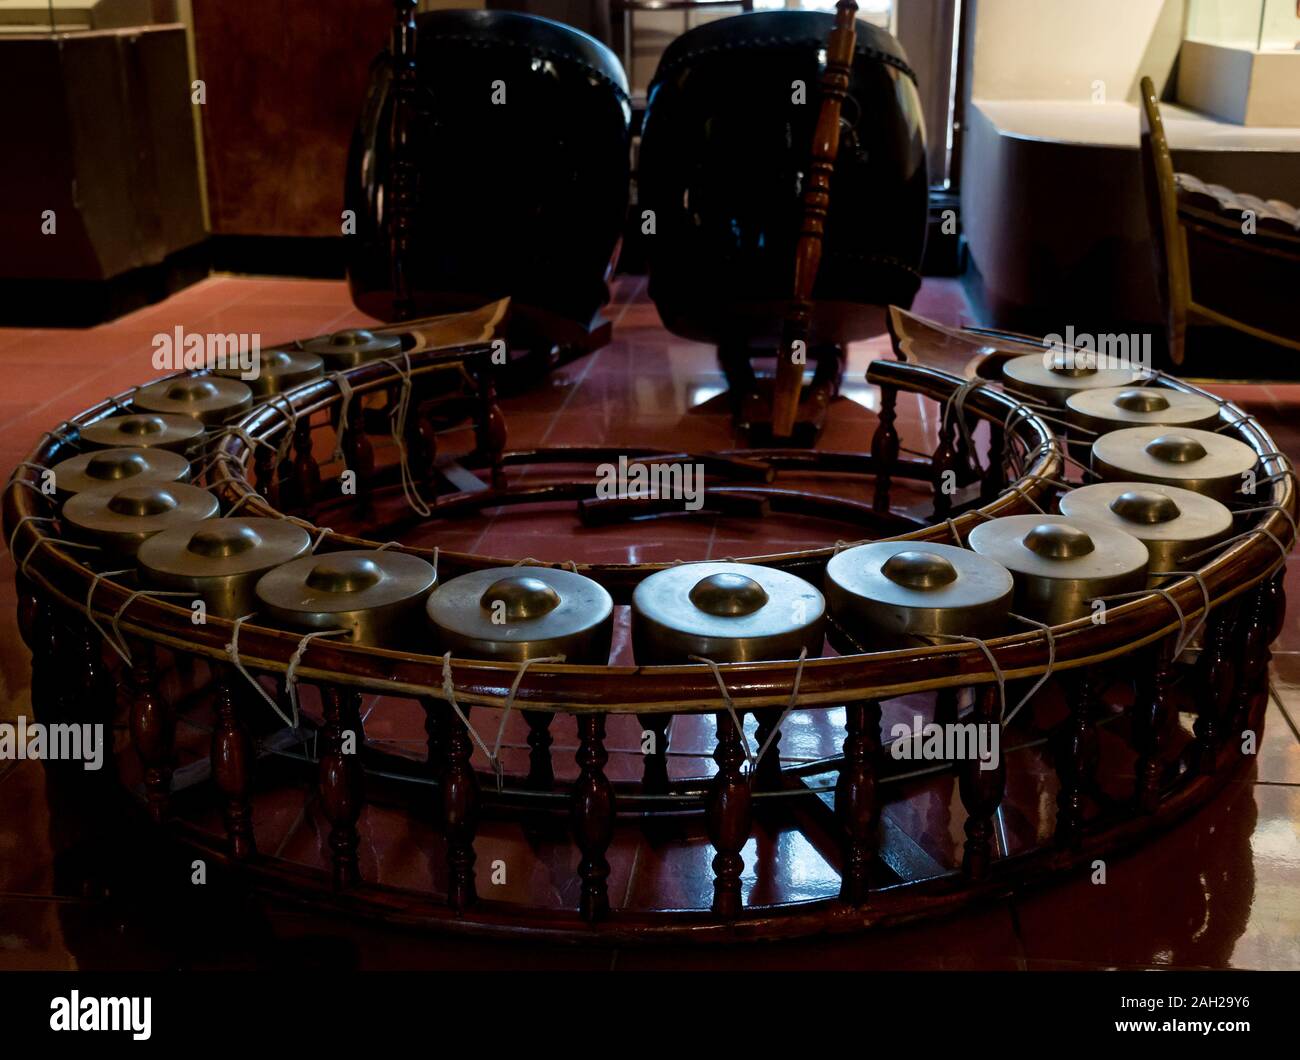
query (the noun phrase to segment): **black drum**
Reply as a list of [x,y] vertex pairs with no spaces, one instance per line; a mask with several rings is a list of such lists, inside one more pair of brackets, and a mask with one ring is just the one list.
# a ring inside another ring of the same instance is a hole
[[[507,295],[512,298],[512,330],[532,325],[543,335],[564,334],[566,327],[585,331],[608,296],[606,280],[626,215],[630,108],[625,74],[611,50],[582,32],[543,18],[507,11],[443,10],[417,16],[417,91],[412,111],[410,152],[417,170],[408,271],[417,315],[464,310]],[[392,319],[393,293],[392,251],[385,209],[391,207],[392,165],[390,138],[394,77],[387,51],[375,61],[364,111],[350,148],[345,206],[356,212],[357,232],[349,241],[349,283],[356,306],[381,319]]]
[[[653,210],[655,232],[645,238],[650,293],[666,326],[677,334],[721,345],[776,343],[783,311],[792,293],[795,250],[802,215],[800,193],[809,166],[820,103],[819,81],[834,14],[802,10],[749,13],[705,24],[681,36],[666,49],[650,87],[638,168],[639,211]],[[831,187],[831,204],[815,291],[814,342],[844,343],[880,329],[881,305],[909,306],[918,288],[927,221],[927,176],[924,122],[914,76],[899,45],[890,34],[859,20],[849,93],[842,110],[840,147]],[[803,103],[795,102],[797,80],[806,87]]]

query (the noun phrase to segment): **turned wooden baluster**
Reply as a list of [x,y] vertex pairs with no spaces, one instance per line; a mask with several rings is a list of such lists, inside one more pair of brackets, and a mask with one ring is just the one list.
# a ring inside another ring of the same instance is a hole
[[957,459],[955,439],[956,433],[955,414],[940,424],[938,443],[932,455],[932,481],[934,501],[933,512],[934,519],[945,519],[952,513],[952,493],[948,491],[950,487],[955,488]]
[[[716,852],[711,864],[715,874],[713,909],[715,915],[727,919],[737,918],[742,908],[742,873],[745,866],[741,852],[750,835],[752,820],[752,794],[749,780],[742,771],[746,756],[741,735],[729,712],[723,711],[716,714],[717,741],[713,757],[718,767],[707,807],[707,828],[710,841]],[[737,717],[743,719],[743,714],[737,711]]]
[[364,428],[364,412],[361,396],[354,393],[351,400],[348,416],[347,429],[343,432],[342,447],[346,468],[355,474],[356,499],[358,511],[364,515],[371,509],[371,490],[375,469],[375,459],[373,446]]
[[297,503],[304,509],[310,509],[316,498],[320,496],[321,480],[320,469],[313,452],[313,442],[309,417],[303,413],[298,420],[294,435],[294,454],[292,480]]
[[15,585],[17,597],[16,614],[17,623],[21,638],[29,650],[33,649],[35,641],[34,633],[38,603],[37,593],[31,580],[16,571],[15,576]]
[[610,867],[605,855],[613,836],[615,816],[613,787],[603,771],[609,757],[604,746],[605,717],[601,714],[584,714],[577,717],[579,744],[576,759],[580,772],[574,787],[572,805],[572,822],[577,844],[582,855],[578,869],[581,885],[579,908],[581,916],[588,921],[595,921],[607,915],[609,910],[608,881]]
[[141,641],[132,645],[130,732],[133,746],[143,768],[147,808],[151,819],[158,824],[166,818],[170,791],[175,733],[175,713],[160,693],[156,665],[155,648],[151,642]]
[[225,664],[216,664],[214,668],[215,683],[214,696],[215,720],[211,745],[211,770],[217,787],[224,797],[223,809],[231,856],[238,861],[250,858],[256,853],[250,798],[254,757],[254,749],[248,729],[241,719],[233,682],[237,679],[233,668]]
[[1172,634],[1162,639],[1151,653],[1149,679],[1139,682],[1139,692],[1133,708],[1134,738],[1138,756],[1135,772],[1135,800],[1141,812],[1152,813],[1160,802],[1160,787],[1164,764],[1161,753],[1165,743],[1165,731],[1173,710],[1171,699],[1174,676],[1174,650],[1178,634]]
[[354,884],[360,879],[358,856],[360,838],[357,826],[364,801],[364,774],[360,759],[363,737],[360,714],[361,692],[332,685],[321,688],[324,720],[323,747],[319,762],[319,786],[323,810],[331,825],[328,843],[331,849],[334,886],[340,889]]
[[1268,667],[1270,659],[1269,639],[1274,615],[1274,605],[1271,588],[1267,582],[1250,591],[1241,613],[1242,623],[1239,633],[1239,661],[1237,669],[1238,679],[1234,694],[1231,729],[1225,735],[1225,739],[1239,742],[1242,733],[1255,713],[1260,698],[1267,696]]
[[1222,742],[1224,727],[1230,724],[1235,682],[1235,664],[1232,651],[1236,607],[1231,603],[1219,606],[1208,621],[1203,648],[1196,671],[1197,717],[1194,727],[1196,742],[1193,751],[1194,768],[1200,773],[1211,773],[1215,770],[1217,754]]
[[406,420],[404,437],[412,476],[420,486],[428,486],[433,482],[438,449],[436,430],[428,414],[422,411],[412,392]]
[[488,356],[481,355],[471,360],[469,368],[476,385],[478,409],[474,426],[477,450],[486,457],[490,468],[492,486],[499,488],[504,486],[504,472],[501,459],[507,443],[507,429],[504,417],[497,403],[495,380],[491,362]]
[[62,719],[65,695],[64,691],[63,668],[60,664],[61,640],[58,620],[53,606],[46,597],[39,597],[32,622],[32,657],[31,702],[34,721],[57,721]]
[[890,508],[890,492],[891,474],[900,452],[900,440],[895,425],[896,417],[897,387],[881,386],[881,405],[878,425],[872,439],[871,452],[875,478],[873,509],[878,512],[888,512]]
[[1284,627],[1286,608],[1285,577],[1286,566],[1284,563],[1281,569],[1268,585],[1270,620],[1268,642],[1270,646],[1280,635]]
[[[783,327],[772,401],[772,431],[774,438],[788,438],[792,433],[798,411],[813,309],[813,294],[820,263],[826,221],[829,212],[831,182],[839,148],[841,108],[848,94],[856,38],[855,17],[858,8],[855,0],[841,0],[837,3],[834,25],[827,44],[825,69],[820,83],[821,103],[813,140],[811,161],[803,192],[801,229],[796,249],[792,305]],[[806,356],[797,360],[795,354],[801,348]]]
[[[643,754],[644,766],[642,788],[646,793],[662,794],[667,791],[668,785],[667,756],[669,737],[668,732],[671,716],[666,714],[646,714],[637,716],[644,732],[648,731],[653,737],[653,753]],[[644,734],[642,740],[644,745]]]
[[762,748],[771,735],[772,742],[757,765],[754,783],[764,790],[780,789],[782,782],[780,756],[780,734],[778,726],[783,712],[782,708],[769,708],[755,711],[757,723],[755,738],[758,749]]
[[843,745],[843,760],[835,787],[835,815],[844,833],[840,900],[851,905],[861,905],[866,899],[870,888],[872,867],[879,844],[880,801],[877,796],[876,769],[880,752],[880,729],[881,709],[878,701],[868,700],[846,704],[846,735]]
[[1006,449],[1006,434],[1000,426],[989,423],[989,438],[988,463],[981,484],[981,501],[988,502],[996,498],[1006,486],[1003,468]]
[[273,507],[278,508],[280,503],[279,487],[276,476],[276,452],[265,445],[256,445],[254,455],[255,489]]
[[550,731],[553,715],[547,712],[537,711],[521,711],[528,728],[527,742],[530,748],[529,761],[529,770],[526,780],[527,786],[535,790],[548,790],[554,785],[554,774],[551,752],[553,741]]
[[1084,821],[1085,797],[1091,784],[1097,758],[1095,723],[1096,700],[1098,692],[1097,680],[1091,667],[1081,667],[1073,673],[1073,687],[1069,705],[1069,716],[1053,735],[1056,768],[1059,781],[1056,835],[1059,842],[1074,844],[1081,838]]
[[427,741],[426,773],[439,780],[444,776],[447,766],[448,736],[453,713],[450,705],[440,700],[426,697],[419,700],[425,713],[425,730]]
[[962,764],[959,775],[959,791],[967,816],[964,828],[966,836],[962,866],[967,878],[973,881],[983,880],[988,874],[994,850],[993,835],[993,819],[1001,803],[1005,789],[1006,767],[1002,744],[999,713],[1001,700],[996,683],[979,687],[974,696],[973,711],[969,720],[989,733],[989,747],[995,756],[995,761],[981,761],[977,758],[969,759]]
[[[444,830],[447,846],[448,876],[448,903],[453,909],[462,910],[476,901],[476,891],[474,870],[475,858],[473,843],[477,825],[480,797],[477,779],[470,763],[473,745],[465,724],[454,713],[448,722],[447,749],[447,766],[443,777],[442,800]],[[469,717],[469,707],[462,706],[465,716]]]

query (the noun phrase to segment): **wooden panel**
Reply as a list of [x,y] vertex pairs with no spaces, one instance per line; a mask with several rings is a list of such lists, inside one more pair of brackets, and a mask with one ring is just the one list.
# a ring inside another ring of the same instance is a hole
[[201,111],[212,231],[218,234],[293,236],[339,236],[348,141],[361,109],[370,62],[385,45],[393,15],[391,0],[264,0],[253,5],[244,0],[192,0],[198,75],[206,84],[207,100]]

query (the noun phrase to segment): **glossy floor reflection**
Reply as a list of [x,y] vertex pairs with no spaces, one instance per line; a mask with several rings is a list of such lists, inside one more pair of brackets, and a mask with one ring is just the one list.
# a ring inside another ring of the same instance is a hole
[[[1300,968],[1300,629],[1293,614],[1274,650],[1274,688],[1258,757],[1213,804],[1132,855],[1110,861],[1102,884],[1074,877],[934,923],[871,934],[741,950],[646,951],[475,943],[320,916],[246,896],[227,881],[204,888],[189,884],[189,863],[110,818],[113,777],[103,774],[52,783],[37,763],[0,761],[0,968],[495,967],[600,968],[872,967],[1014,969],[1124,967]],[[154,307],[92,331],[0,330],[0,458],[12,468],[43,430],[110,392],[151,378],[149,338],[160,330],[261,331],[264,344],[360,322],[342,284],[217,277]],[[712,350],[664,333],[638,279],[624,278],[610,310],[617,326],[611,346],[556,370],[539,388],[504,400],[512,447],[599,442],[719,449],[736,444]],[[811,518],[668,520],[596,530],[583,529],[563,505],[498,510],[421,536],[444,547],[550,560],[656,560],[730,557],[835,542],[844,526]],[[648,832],[621,826],[610,851],[612,902],[626,908],[696,907],[709,903],[711,850],[697,824],[668,821]],[[562,907],[575,903],[575,852],[564,827],[487,821],[477,842],[480,891],[488,892],[490,863],[502,859],[510,870],[494,896]],[[946,870],[959,862],[963,811],[952,779],[897,789],[886,812],[882,859],[904,877]],[[790,828],[780,809],[766,806],[746,851],[745,900],[756,904],[833,895],[839,882],[816,842]],[[442,838],[429,819],[375,800],[361,819],[363,875],[396,886],[439,890],[445,885]],[[290,764],[269,771],[254,804],[260,849],[306,865],[323,866],[327,852],[320,808],[295,785]],[[1039,747],[1019,749],[998,831],[1003,849],[1013,852],[1051,833],[1056,780]],[[883,336],[852,349],[843,397],[832,409],[823,447],[865,449],[874,428],[878,393],[861,379],[867,362],[888,347]],[[29,658],[14,629],[13,562],[5,555],[0,572],[0,722],[29,712]],[[1212,385],[1259,417],[1286,453],[1300,455],[1300,386]],[[422,717],[410,703],[379,699],[367,702],[366,740],[383,751],[415,759],[423,756]],[[810,761],[835,752],[842,737],[843,711],[795,713],[784,728],[781,750],[786,762]],[[712,719],[681,717],[672,725],[670,771],[678,778],[711,774]],[[1102,727],[1101,787],[1121,794],[1133,775],[1118,713]],[[184,712],[178,735],[180,765],[203,763],[210,719],[201,697]],[[610,723],[611,777],[634,779],[641,766],[635,721]],[[970,313],[956,284],[929,281],[914,308],[955,324]],[[904,444],[926,449],[934,443],[933,407],[903,396],[898,420]],[[1030,744],[1059,718],[1060,705],[1049,690],[1026,713],[1022,741]],[[575,725],[563,717],[554,725],[556,775],[574,776]],[[523,725],[515,718],[505,731],[507,769],[526,759]],[[886,704],[886,723],[932,709],[925,697]],[[629,657],[626,614],[616,629],[615,658]],[[1287,569],[1291,600],[1300,600],[1294,557]],[[121,757],[122,780],[131,782],[134,759]]]

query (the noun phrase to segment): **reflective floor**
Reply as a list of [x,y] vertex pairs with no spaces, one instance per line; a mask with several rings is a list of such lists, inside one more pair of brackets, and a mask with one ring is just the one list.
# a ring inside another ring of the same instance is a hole
[[[329,918],[250,898],[225,883],[192,886],[188,862],[99,816],[98,776],[49,785],[38,763],[0,761],[0,968],[229,967],[690,967],[993,968],[1194,967],[1300,968],[1300,622],[1293,611],[1274,654],[1274,690],[1258,758],[1209,808],[1105,868],[1105,883],[1074,877],[940,921],[853,938],[764,946],[756,950],[645,951],[469,943]],[[114,391],[151,378],[150,341],[158,331],[261,332],[263,345],[361,323],[340,283],[213,278],[163,303],[91,331],[0,330],[0,457],[6,470],[23,458],[41,431]],[[512,448],[539,444],[628,443],[702,449],[737,445],[713,351],[666,334],[638,279],[624,278],[609,312],[616,326],[614,343],[559,369],[537,388],[504,400]],[[807,518],[662,520],[597,530],[581,529],[568,508],[496,511],[420,537],[443,547],[549,560],[654,560],[718,558],[828,543],[848,535],[842,525]],[[610,852],[612,902],[626,908],[695,907],[709,903],[711,848],[690,825],[667,824],[652,832],[620,828]],[[574,905],[576,854],[563,827],[485,822],[477,842],[480,892],[547,905]],[[882,848],[884,861],[903,878],[946,870],[959,862],[964,815],[951,778],[891,793]],[[839,882],[815,840],[774,807],[762,810],[746,853],[746,901],[760,903],[834,895]],[[361,819],[363,875],[396,886],[441,889],[441,838],[431,823],[378,802]],[[254,802],[260,849],[306,865],[324,865],[326,851],[319,807],[271,769]],[[998,845],[1011,854],[1051,832],[1056,781],[1039,748],[1020,749],[999,823]],[[884,336],[852,349],[842,398],[832,408],[823,448],[864,449],[874,428],[877,391],[861,380],[865,365],[888,347]],[[14,627],[13,567],[5,555],[0,584],[0,722],[29,712],[29,660]],[[1285,452],[1300,455],[1300,386],[1210,385],[1258,416]],[[417,758],[423,753],[422,719],[413,705],[379,699],[367,702],[366,740],[387,752]],[[841,711],[795,714],[784,729],[782,756],[791,765],[833,752],[842,736]],[[672,728],[670,768],[677,777],[710,773],[711,720],[681,717]],[[914,308],[923,315],[958,324],[971,316],[957,284],[928,280]],[[1119,717],[1103,734],[1102,785],[1121,793],[1132,776]],[[636,724],[612,723],[610,776],[632,779],[640,770]],[[206,751],[206,705],[200,697],[183,715],[179,736],[181,764],[201,763]],[[898,413],[904,446],[933,446],[933,408],[904,395]],[[1060,705],[1048,691],[1026,713],[1021,742],[1030,744],[1059,717]],[[557,775],[573,775],[574,725],[560,718],[554,730]],[[515,720],[506,729],[507,768],[522,763],[524,730]],[[932,709],[921,699],[886,705],[886,723]],[[628,656],[626,615],[616,634],[616,656]],[[1300,600],[1294,556],[1287,571],[1290,599]],[[489,865],[505,864],[506,881],[493,884]],[[129,782],[134,762],[126,754],[121,769]]]

